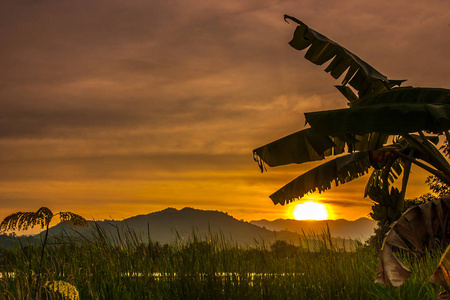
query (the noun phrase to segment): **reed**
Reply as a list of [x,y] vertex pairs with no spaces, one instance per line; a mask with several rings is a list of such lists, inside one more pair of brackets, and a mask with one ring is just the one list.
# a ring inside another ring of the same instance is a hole
[[[413,277],[399,288],[388,288],[374,283],[377,262],[376,251],[359,243],[350,250],[332,244],[329,233],[305,234],[300,238],[298,246],[280,243],[277,248],[261,241],[244,248],[218,234],[196,235],[194,230],[190,238],[182,240],[179,234],[172,244],[160,244],[147,237],[145,242],[129,228],[117,228],[114,237],[106,233],[99,226],[94,226],[94,234],[90,237],[65,233],[61,236],[52,238],[47,245],[42,272],[42,282],[64,281],[76,287],[81,299],[231,299],[399,299],[435,299],[433,288],[428,283],[428,279],[439,259],[441,252],[433,252],[417,257],[399,253],[413,271]],[[40,261],[41,246],[26,242],[12,249],[2,249],[0,256],[1,273],[0,284],[0,296],[5,299],[30,299],[35,279],[33,273]],[[44,299],[61,299],[48,289],[40,292]]]

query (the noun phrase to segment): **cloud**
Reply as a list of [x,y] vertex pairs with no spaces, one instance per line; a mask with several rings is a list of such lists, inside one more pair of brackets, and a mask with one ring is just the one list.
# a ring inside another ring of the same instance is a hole
[[[47,194],[54,199],[72,192],[70,204],[88,207],[93,198],[80,190],[70,188],[70,182],[82,189],[87,180],[94,182],[88,189],[99,198],[106,199],[110,196],[106,182],[114,186],[120,178],[127,186],[121,194],[129,211],[139,211],[140,206],[133,202],[132,184],[144,178],[153,184],[164,181],[173,189],[183,182],[215,182],[214,201],[208,202],[211,190],[200,189],[203,194],[195,192],[194,184],[189,190],[190,205],[234,211],[243,216],[256,207],[245,202],[247,198],[261,206],[258,211],[274,217],[269,211],[279,212],[286,208],[273,207],[267,196],[307,169],[311,165],[275,169],[260,175],[251,158],[252,149],[299,130],[304,126],[303,112],[346,107],[346,101],[332,85],[340,83],[324,72],[325,66],[316,66],[303,59],[304,54],[287,46],[296,26],[283,22],[283,13],[293,15],[351,50],[391,78],[408,79],[410,84],[448,87],[450,64],[445,58],[450,46],[444,41],[449,32],[449,8],[446,1],[370,3],[353,0],[344,2],[284,1],[153,1],[136,0],[64,1],[3,1],[0,5],[0,66],[0,162],[2,166],[0,197],[14,203],[43,203]],[[360,197],[355,191],[364,185],[360,184],[353,190],[337,189],[335,207],[357,208],[357,203],[337,196]],[[22,182],[21,190],[30,191],[40,184],[48,184],[59,191],[47,190],[40,196],[18,191],[18,182]],[[164,204],[183,203],[183,192]],[[226,178],[213,172],[231,174],[242,172],[242,176]],[[108,209],[120,212],[118,199]],[[156,195],[146,200],[159,202]],[[352,216],[351,212],[342,212],[341,216]]]

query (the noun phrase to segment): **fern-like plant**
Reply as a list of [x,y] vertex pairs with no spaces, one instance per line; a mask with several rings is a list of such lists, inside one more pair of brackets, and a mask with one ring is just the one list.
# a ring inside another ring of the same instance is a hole
[[41,249],[40,260],[36,280],[33,298],[36,299],[37,293],[40,287],[40,278],[42,267],[45,249],[47,242],[50,222],[55,216],[59,216],[62,223],[73,226],[74,228],[86,226],[89,226],[88,222],[82,216],[69,212],[59,212],[55,214],[47,207],[42,207],[35,212],[17,212],[5,217],[0,226],[0,233],[12,230],[27,230],[36,226],[40,226],[42,229],[45,228],[45,234]]

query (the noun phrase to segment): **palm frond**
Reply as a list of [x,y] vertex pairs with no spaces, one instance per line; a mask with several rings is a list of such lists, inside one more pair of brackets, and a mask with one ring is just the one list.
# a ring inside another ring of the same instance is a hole
[[306,172],[298,177],[270,196],[270,197],[274,203],[283,205],[291,202],[298,198],[302,198],[306,194],[317,190],[321,192],[331,188],[331,183],[334,181],[336,185],[342,184],[353,180],[367,173],[371,166],[367,152],[358,152],[349,154],[336,158]]
[[51,210],[45,207],[42,207],[35,212],[17,212],[10,215],[4,218],[4,219],[0,225],[0,231],[17,230],[26,230],[35,226],[38,225],[42,228],[46,227],[50,222],[53,216]]
[[75,228],[89,226],[89,224],[86,219],[79,215],[75,214],[71,212],[60,212],[60,219],[62,223],[72,226]]

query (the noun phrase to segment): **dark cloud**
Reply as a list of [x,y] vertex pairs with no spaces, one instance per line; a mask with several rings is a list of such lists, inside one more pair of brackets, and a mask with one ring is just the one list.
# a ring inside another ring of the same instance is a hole
[[[67,181],[89,181],[98,179],[107,180],[149,180],[153,181],[170,180],[188,180],[195,174],[194,178],[206,181],[216,180],[223,177],[222,173],[233,171],[247,172],[248,164],[252,155],[212,154],[167,154],[161,153],[157,154],[110,155],[83,157],[55,157],[44,160],[40,159],[31,159],[2,161],[3,171],[0,175],[0,180],[4,182],[9,181],[33,181],[41,179]],[[239,178],[247,179],[248,174],[243,174]],[[253,180],[257,179],[256,172]],[[257,165],[253,169],[257,171]]]
[[367,207],[369,203],[371,206],[371,201],[369,198],[365,199],[357,200],[335,200],[328,198],[325,200],[320,201],[325,204],[332,205],[333,207],[337,206],[338,207],[342,207],[348,209],[348,208],[352,208],[360,206],[363,207]]

